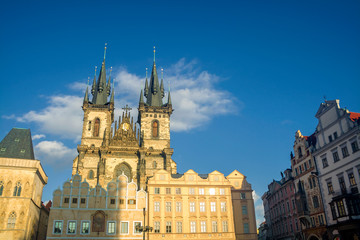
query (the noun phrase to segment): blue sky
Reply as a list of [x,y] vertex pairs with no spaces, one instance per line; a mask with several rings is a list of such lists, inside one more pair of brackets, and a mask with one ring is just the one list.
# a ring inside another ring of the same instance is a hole
[[[175,150],[173,158],[178,164],[179,173],[192,169],[200,173],[207,173],[216,169],[227,175],[236,168],[245,175],[258,196],[262,195],[273,178],[278,179],[282,170],[290,167],[289,155],[292,148],[296,130],[300,129],[304,135],[310,135],[315,129],[317,122],[314,116],[325,95],[327,99],[340,99],[340,106],[360,113],[359,81],[360,75],[360,1],[249,1],[30,1],[3,2],[0,12],[1,37],[0,41],[1,97],[0,139],[13,127],[31,128],[37,158],[41,160],[50,181],[44,190],[43,201],[50,199],[53,191],[71,176],[71,166],[81,132],[82,111],[80,107],[88,77],[93,78],[95,65],[100,66],[103,56],[104,42],[108,43],[106,67],[112,66],[115,82],[117,115],[123,105],[128,104],[136,108],[139,95],[145,76],[145,68],[151,68],[153,45],[157,48],[157,67],[163,67],[166,86],[170,83],[175,111],[172,117],[172,146]],[[257,214],[261,216],[261,201],[256,200]]]

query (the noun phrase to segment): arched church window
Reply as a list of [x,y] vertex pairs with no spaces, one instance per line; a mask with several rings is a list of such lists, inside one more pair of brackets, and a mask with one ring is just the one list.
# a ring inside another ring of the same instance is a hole
[[17,213],[14,212],[10,213],[8,220],[7,228],[13,229],[14,227],[15,229],[16,218],[16,214]]
[[17,182],[16,187],[15,185],[13,196],[20,196],[21,194],[21,183],[19,182]]
[[159,124],[158,121],[153,121],[152,126],[152,136],[154,137],[158,137],[159,128]]
[[157,168],[157,162],[155,160],[153,163],[153,168]]
[[94,178],[94,174],[93,170],[90,170],[88,174],[88,179],[93,179]]
[[94,125],[94,130],[93,135],[94,137],[98,137],[99,136],[100,124],[100,119],[98,118],[96,118]]
[[2,196],[4,187],[4,185],[3,181],[0,181],[0,196]]
[[127,176],[129,183],[132,179],[132,175],[130,166],[126,165],[128,164],[123,163],[119,165],[115,168],[115,176],[116,178],[123,174]]

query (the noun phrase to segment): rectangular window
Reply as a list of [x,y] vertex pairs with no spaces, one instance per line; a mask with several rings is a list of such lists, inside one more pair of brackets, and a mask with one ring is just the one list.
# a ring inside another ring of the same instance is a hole
[[86,203],[86,199],[85,198],[81,198],[81,204],[85,204]]
[[128,224],[129,226],[128,222],[121,222],[121,234],[128,234],[129,230],[128,232]]
[[349,156],[349,155],[348,151],[347,146],[345,146],[341,148],[343,157],[344,158],[348,156]]
[[338,179],[341,191],[343,192],[341,193],[346,193],[346,187],[345,182],[343,177],[339,177]]
[[216,212],[216,202],[211,202],[211,212]]
[[54,228],[53,230],[54,234],[61,234],[62,232],[62,226],[63,222],[61,221],[56,221],[55,219],[54,224]]
[[76,232],[76,221],[68,221],[68,227],[67,234],[75,234]]
[[309,166],[310,169],[312,166],[311,158],[308,162]]
[[181,194],[181,188],[176,188],[176,194]]
[[171,212],[171,202],[166,202],[166,212]]
[[134,199],[129,199],[128,202],[128,204],[132,205],[136,204],[136,200]]
[[205,212],[205,202],[200,202],[200,212]]
[[160,202],[154,202],[154,212],[160,212]]
[[342,200],[340,200],[336,202],[336,206],[337,206],[339,217],[347,216],[346,215],[344,204]]
[[212,232],[217,232],[218,231],[217,228],[217,221],[212,221]]
[[307,163],[305,161],[304,166],[305,171],[307,171],[308,167],[307,168]]
[[225,189],[224,188],[220,188],[220,195],[225,195]]
[[328,181],[327,184],[328,189],[328,193],[330,194],[334,193],[333,186],[331,181]]
[[215,188],[210,188],[209,191],[210,196],[211,195],[215,195],[216,191]]
[[298,174],[298,168],[295,168],[296,177]]
[[221,212],[226,212],[227,211],[226,206],[226,202],[221,202]]
[[349,180],[350,184],[350,186],[355,186],[356,184],[355,178],[353,172],[349,172],[348,175]]
[[84,221],[81,223],[81,227],[80,232],[82,234],[89,234],[90,232],[90,222],[88,221]]
[[190,224],[190,231],[191,233],[195,233],[196,231],[196,222],[195,221],[191,221]]
[[287,207],[289,214],[290,212],[290,206],[288,200],[287,202]]
[[243,225],[244,229],[244,233],[249,233],[249,224],[248,223],[244,223]]
[[182,212],[182,203],[180,202],[176,202],[176,212]]
[[168,221],[166,223],[166,233],[171,233],[171,223],[172,222]]
[[312,179],[314,189],[316,186],[316,178],[314,177]]
[[296,200],[292,199],[292,203],[293,211],[295,208],[295,201]]
[[334,135],[334,139],[337,139],[338,137],[338,136],[337,132],[334,132],[333,135]]
[[357,142],[355,139],[355,141],[351,143],[351,145],[353,153],[358,151],[359,149],[359,147]]
[[206,221],[201,221],[200,225],[201,223],[201,232],[206,232]]
[[317,196],[313,196],[313,202],[314,208],[318,208],[319,207],[319,203],[318,198]]
[[160,194],[160,188],[156,187],[155,189],[154,187],[154,193],[156,194]]
[[195,202],[190,202],[190,212],[195,212]]
[[243,215],[247,215],[248,213],[247,206],[243,205],[242,208],[242,213]]
[[124,199],[120,199],[119,203],[120,201],[120,204],[124,204]]
[[223,232],[228,232],[228,222],[226,221],[222,221],[222,228]]
[[139,228],[140,226],[141,228],[142,223],[140,222],[134,222],[134,234],[138,234],[142,233]]
[[204,195],[204,188],[199,188],[199,195]]
[[154,232],[156,233],[160,233],[160,222],[159,221],[155,221],[154,224]]
[[115,199],[110,199],[110,204],[115,204]]
[[176,232],[178,233],[182,233],[182,222],[176,222]]
[[331,141],[333,140],[331,135],[328,136],[329,142],[333,142]]
[[308,178],[309,186],[311,190],[313,187],[312,183],[312,179],[310,178]]
[[324,168],[328,167],[328,162],[326,157],[324,158],[322,158],[323,169]]
[[111,221],[107,223],[107,233],[110,234],[115,234],[115,229],[116,225],[114,221]]
[[69,198],[65,197],[67,198],[64,198],[64,203],[69,203]]
[[72,198],[72,203],[75,204],[77,203],[77,198]]
[[337,151],[336,151],[331,154],[333,154],[333,158],[334,162],[338,162],[340,159]]
[[189,188],[189,193],[190,195],[194,195],[195,193],[195,189],[193,188]]
[[245,193],[241,193],[241,199],[246,199],[246,194]]
[[166,194],[171,194],[171,188],[166,188]]

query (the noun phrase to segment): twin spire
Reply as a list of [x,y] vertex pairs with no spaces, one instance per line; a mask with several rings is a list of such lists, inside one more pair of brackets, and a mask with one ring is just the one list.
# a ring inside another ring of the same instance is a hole
[[[109,77],[107,83],[106,80],[106,72],[105,63],[107,44],[105,44],[104,53],[104,57],[100,71],[97,81],[96,78],[97,67],[95,67],[95,72],[92,86],[91,91],[92,96],[93,94],[92,103],[92,104],[99,105],[104,105],[108,103],[108,98],[111,92],[110,102],[114,104],[114,88],[112,92],[111,91],[111,77],[112,67],[110,68],[110,72]],[[88,87],[87,87],[84,99],[84,102],[89,102],[88,91]]]
[[[164,106],[162,99],[165,95],[164,91],[163,74],[163,69],[161,69],[161,82],[159,86],[159,83],[156,66],[155,57],[155,46],[154,48],[154,59],[151,76],[150,79],[150,83],[148,82],[147,75],[147,67],[146,70],[146,78],[145,82],[144,93],[141,89],[140,98],[140,103],[144,103],[144,99],[143,96],[147,97],[146,98],[146,105],[159,107]],[[168,103],[164,105],[171,105],[171,101],[170,92],[169,90],[168,99]]]

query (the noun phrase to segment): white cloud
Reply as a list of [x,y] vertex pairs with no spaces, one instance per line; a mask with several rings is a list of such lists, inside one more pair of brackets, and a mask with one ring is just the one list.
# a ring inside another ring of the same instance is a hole
[[77,154],[76,149],[72,149],[65,146],[62,142],[56,141],[41,141],[34,147],[36,158],[40,160],[44,163],[50,165],[54,167],[66,167],[70,166],[70,165]]
[[[219,81],[219,77],[206,71],[198,70],[196,61],[186,62],[183,57],[176,63],[170,66],[169,70],[165,70],[164,84],[166,89],[170,81],[172,102],[174,110],[171,123],[171,130],[176,131],[186,131],[203,125],[210,121],[214,116],[233,113],[242,107],[242,103],[237,100],[238,106],[235,105],[236,98],[229,92],[219,89],[215,84]],[[127,103],[136,108],[140,97],[140,90],[144,88],[145,79],[129,72],[122,67],[117,73],[115,79],[115,91],[117,98],[121,97],[121,101],[117,102],[122,106]],[[167,95],[163,100],[167,102]]]
[[263,203],[261,197],[257,194],[255,190],[253,192],[253,196],[255,208],[256,222],[257,227],[259,227],[260,224],[265,221],[264,216],[264,210]]
[[82,101],[82,97],[66,95],[61,96],[53,96],[49,97],[49,105],[45,109],[38,111],[30,111],[22,116],[16,118],[17,121],[22,122],[35,122],[39,127],[41,131],[47,133],[54,134],[67,139],[79,140],[81,136],[82,126],[82,120],[83,114],[81,110]]
[[[69,83],[68,87],[73,90],[77,91],[81,91],[81,92],[85,93],[86,88],[88,85],[84,82],[75,82],[70,84]],[[91,88],[91,85],[90,86]]]
[[38,139],[45,138],[45,135],[43,134],[37,134],[32,136],[32,140],[37,140]]

